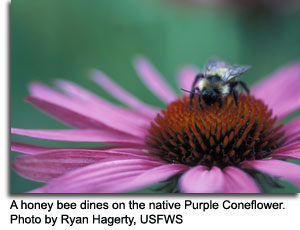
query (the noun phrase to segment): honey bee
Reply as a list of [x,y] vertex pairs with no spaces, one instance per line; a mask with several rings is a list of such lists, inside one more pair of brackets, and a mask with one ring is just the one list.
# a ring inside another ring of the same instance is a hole
[[[223,61],[217,59],[209,60],[204,71],[197,74],[193,82],[192,86],[191,91],[184,89],[181,90],[191,93],[189,98],[190,102],[190,108],[192,105],[192,101],[195,95],[197,95],[200,106],[201,104],[201,97],[205,104],[209,106],[217,102],[219,103],[220,109],[223,105],[224,98],[231,94],[233,95],[236,104],[238,107],[239,99],[239,94],[236,86],[240,85],[248,94],[250,93],[249,89],[244,81],[238,80],[236,78],[250,69],[249,66],[230,65]],[[197,82],[199,84],[196,86]]]

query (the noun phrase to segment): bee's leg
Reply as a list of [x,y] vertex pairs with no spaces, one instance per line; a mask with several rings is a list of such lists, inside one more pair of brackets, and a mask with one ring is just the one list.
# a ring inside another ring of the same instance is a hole
[[197,87],[198,95],[198,103],[201,109],[204,110],[204,109],[201,103],[202,93]]
[[242,87],[247,93],[248,95],[250,92],[250,91],[247,85],[244,81],[239,80],[238,83],[238,85],[239,83]]
[[189,96],[189,106],[191,109],[192,105],[193,99],[195,95],[196,89],[198,88],[193,88],[191,91],[190,95]]
[[238,92],[236,88],[235,88],[233,89],[232,90],[232,91],[234,98],[236,106],[238,106],[239,102]]
[[218,98],[219,108],[222,108],[223,104],[224,104],[223,99],[224,98],[220,97]]
[[200,74],[197,74],[193,82],[192,87],[192,91],[194,89],[196,85],[199,80],[204,78],[204,74],[202,73],[198,73]]

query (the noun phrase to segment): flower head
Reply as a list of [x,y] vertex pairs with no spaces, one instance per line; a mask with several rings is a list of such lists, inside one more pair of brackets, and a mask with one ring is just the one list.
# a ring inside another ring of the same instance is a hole
[[246,160],[258,160],[263,159],[269,155],[272,151],[282,145],[284,140],[281,140],[283,136],[282,126],[275,126],[276,118],[271,118],[272,113],[261,100],[256,99],[252,96],[240,94],[240,102],[237,107],[232,96],[228,97],[226,103],[220,109],[218,103],[211,106],[206,106],[202,101],[200,105],[195,97],[192,108],[189,108],[189,101],[188,97],[181,98],[170,104],[167,109],[157,116],[151,126],[147,142],[154,154],[171,163],[179,163],[191,166],[203,165],[210,168],[216,166],[222,169],[228,166],[236,166]]
[[[99,71],[93,71],[92,79],[122,102],[129,107],[115,106],[92,93],[70,82],[57,80],[57,84],[65,93],[58,92],[38,83],[33,83],[30,88],[31,95],[26,100],[48,114],[74,128],[66,130],[27,130],[13,128],[11,133],[37,138],[61,141],[88,142],[105,142],[110,146],[91,148],[55,148],[38,146],[15,142],[11,143],[12,150],[26,155],[18,156],[13,164],[14,169],[25,178],[45,182],[46,185],[33,191],[40,193],[72,193],[125,192],[135,190],[174,177],[181,192],[245,192],[264,192],[252,175],[257,171],[275,178],[286,179],[300,187],[300,166],[283,159],[291,159],[300,160],[300,119],[296,118],[288,124],[280,124],[280,120],[300,107],[299,83],[300,63],[295,63],[280,70],[251,90],[251,95],[240,94],[240,103],[236,105],[231,95],[227,97],[222,108],[217,105],[208,106],[194,98],[191,108],[187,95],[177,96],[148,61],[143,58],[138,58],[135,63],[137,69],[142,79],[152,92],[169,105],[163,110],[147,105],[124,90]],[[191,67],[184,67],[179,74],[179,83],[182,88],[189,88],[198,70]]]

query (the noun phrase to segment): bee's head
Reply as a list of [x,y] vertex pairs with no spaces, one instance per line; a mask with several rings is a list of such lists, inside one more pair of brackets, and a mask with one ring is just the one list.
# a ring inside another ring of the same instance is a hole
[[202,97],[205,103],[205,104],[210,105],[214,104],[217,100],[218,98],[218,93],[213,89],[204,89],[202,92]]

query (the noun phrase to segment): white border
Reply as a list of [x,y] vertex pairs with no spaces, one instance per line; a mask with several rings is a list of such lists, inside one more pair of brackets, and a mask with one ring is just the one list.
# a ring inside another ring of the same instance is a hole
[[[160,229],[180,229],[188,227],[190,229],[236,229],[261,229],[265,228],[274,230],[279,229],[295,229],[299,228],[300,199],[298,195],[291,196],[277,195],[245,196],[219,196],[166,196],[121,196],[70,196],[30,196],[26,195],[13,197],[9,195],[9,181],[8,168],[9,168],[8,137],[9,118],[8,105],[9,101],[8,94],[9,90],[8,83],[10,65],[8,52],[10,52],[9,41],[9,23],[8,19],[10,15],[8,6],[10,1],[1,0],[0,24],[1,34],[0,38],[1,62],[1,82],[0,86],[1,102],[1,139],[1,206],[0,221],[2,228],[9,229],[19,228],[31,230],[44,228],[49,229],[49,226],[41,225],[27,225],[21,226],[9,224],[9,215],[14,212],[8,209],[12,199],[31,201],[54,201],[58,199],[66,201],[73,201],[78,202],[87,199],[94,201],[106,201],[110,202],[118,200],[125,201],[132,199],[143,202],[150,201],[160,201],[168,199],[170,201],[179,201],[183,202],[184,199],[192,199],[197,202],[212,200],[221,202],[222,200],[227,199],[238,201],[250,201],[254,198],[263,202],[272,201],[285,202],[286,210],[264,210],[260,211],[254,210],[228,211],[222,210],[203,212],[198,210],[194,211],[189,211],[185,210],[171,213],[180,213],[184,214],[184,223],[180,225],[140,225],[129,228],[132,229],[153,229],[154,227]],[[137,216],[144,213],[152,213],[149,211],[119,211],[118,212],[108,211],[102,214],[107,216],[116,214],[123,215],[127,214]],[[99,225],[91,225],[87,228],[95,229],[128,229],[127,225],[111,227],[106,227]],[[86,211],[72,211],[73,215],[86,215],[91,212]],[[67,226],[58,225],[53,229],[65,229]],[[77,229],[83,229],[88,227],[82,225],[74,228]],[[30,211],[30,214],[39,214],[40,211]],[[169,213],[169,211],[161,211],[157,213]],[[23,214],[28,214],[28,211],[22,211]]]
[[9,124],[8,113],[8,82],[9,60],[10,56],[8,56],[9,49],[8,18],[8,6],[11,1],[5,0],[7,1],[1,1],[0,21],[0,29],[1,33],[0,38],[0,46],[1,54],[0,65],[1,76],[0,91],[1,111],[0,115],[1,119],[1,138],[0,136],[1,156],[0,164],[1,170],[1,200],[2,202],[0,215],[1,221],[6,227],[5,223],[8,216],[8,212],[7,205],[9,205],[8,190],[8,182],[9,178],[8,171],[9,154],[8,149],[8,130]]

